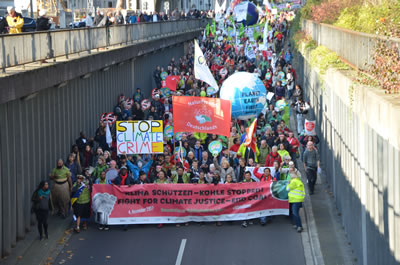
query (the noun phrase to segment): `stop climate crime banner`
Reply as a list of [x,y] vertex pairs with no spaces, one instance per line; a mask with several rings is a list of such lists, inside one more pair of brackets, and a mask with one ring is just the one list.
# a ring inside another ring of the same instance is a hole
[[194,97],[182,96],[173,96],[173,112],[174,132],[197,132],[221,135],[229,137],[230,135],[230,125],[232,108],[231,101],[217,98]]
[[146,154],[163,153],[163,122],[160,120],[139,120],[137,121],[117,121],[116,131],[117,149],[118,154]]
[[273,185],[279,185],[279,182],[259,182],[253,183],[221,184],[217,185],[209,184],[153,184],[126,186],[105,185],[97,184],[93,185],[92,200],[92,207],[96,222],[109,225],[126,224],[173,223],[179,223],[193,221],[198,222],[244,220],[274,215],[289,215],[287,198],[281,199],[279,193],[273,194]]

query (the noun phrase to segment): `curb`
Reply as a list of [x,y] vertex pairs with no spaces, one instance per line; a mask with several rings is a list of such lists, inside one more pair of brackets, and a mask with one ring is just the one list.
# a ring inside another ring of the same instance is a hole
[[[320,245],[317,229],[313,213],[311,200],[309,196],[305,196],[303,211],[299,212],[302,218],[305,222],[307,229],[301,234],[304,252],[305,261],[307,265],[325,265],[325,264],[321,250]],[[290,128],[296,128],[296,123],[295,118],[292,110],[289,122]],[[305,179],[305,172],[298,165],[298,169],[301,173],[303,184]],[[306,195],[309,194],[308,186],[304,185],[306,191]],[[297,158],[297,165],[302,164],[301,160]],[[297,130],[293,130],[297,139],[298,137]]]

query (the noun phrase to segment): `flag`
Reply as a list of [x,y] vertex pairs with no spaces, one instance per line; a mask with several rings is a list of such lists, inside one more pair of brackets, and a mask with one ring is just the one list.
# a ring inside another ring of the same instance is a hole
[[218,85],[209,69],[207,65],[206,60],[196,40],[195,41],[195,51],[194,66],[195,78],[205,82],[215,89],[217,91],[219,90]]
[[263,35],[263,39],[264,47],[267,47],[268,43],[268,31],[269,33],[268,28],[268,23],[265,23]]
[[264,4],[267,12],[270,13],[272,9],[271,4],[270,5],[269,0],[264,0]]
[[173,106],[173,122],[174,132],[196,132],[221,135],[229,137],[230,133],[231,112],[232,110],[231,101],[217,98],[196,97],[182,96],[172,96]]
[[249,128],[246,129],[246,138],[244,144],[246,147],[250,146],[251,149],[254,153],[255,155],[256,151],[257,142],[256,135],[256,127],[257,119],[255,119]]
[[245,51],[245,55],[249,60],[256,59],[256,56],[252,46],[250,45],[248,41],[246,43]]
[[208,23],[205,29],[206,35],[207,36],[209,36],[210,31],[210,27]]
[[172,91],[176,91],[178,82],[179,82],[180,78],[179,76],[167,76],[166,80],[165,81],[165,87],[169,88]]
[[71,208],[74,204],[78,199],[83,191],[85,187],[85,185],[82,181],[80,188],[72,195],[70,202]]
[[112,143],[112,139],[111,132],[109,126],[109,124],[107,121],[106,126],[106,142],[109,146],[110,148]]
[[179,141],[179,150],[177,155],[178,157],[178,162],[181,162],[185,170],[188,170],[189,169],[189,165],[187,161],[184,158],[182,150],[183,150],[182,143],[182,141]]

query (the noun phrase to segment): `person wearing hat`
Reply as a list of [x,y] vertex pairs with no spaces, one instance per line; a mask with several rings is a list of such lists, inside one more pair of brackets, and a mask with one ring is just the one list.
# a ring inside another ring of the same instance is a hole
[[7,8],[8,15],[6,18],[9,29],[9,33],[12,34],[22,33],[22,28],[24,24],[24,21],[21,15],[15,11],[15,7],[10,6],[8,7]]
[[137,181],[135,181],[135,184],[149,184],[151,183],[149,179],[148,180],[146,172],[142,171],[139,172],[139,177]]
[[41,9],[39,12],[39,16],[36,21],[36,30],[38,31],[42,31],[49,30],[51,26],[51,24],[49,22],[49,18],[46,17],[47,12],[46,9]]
[[[289,183],[286,187],[287,191],[288,191],[289,203],[291,210],[292,216],[294,223],[295,223],[294,228],[296,228],[299,233],[303,230],[301,220],[299,213],[300,208],[302,207],[302,203],[304,202],[305,194],[304,184],[302,182],[300,178],[300,174],[297,174],[289,173],[291,178]],[[293,169],[292,167],[292,171],[293,173]]]
[[91,186],[92,184],[90,180],[85,178],[83,175],[78,175],[77,180],[73,186],[72,191],[71,205],[74,211],[74,220],[76,217],[76,225],[75,232],[80,233],[80,227],[81,219],[84,219],[83,224],[83,229],[87,230],[87,221],[90,216],[90,200]]
[[130,185],[134,184],[134,182],[133,178],[129,175],[128,170],[126,166],[122,166],[118,175],[115,179],[114,182],[115,185]]

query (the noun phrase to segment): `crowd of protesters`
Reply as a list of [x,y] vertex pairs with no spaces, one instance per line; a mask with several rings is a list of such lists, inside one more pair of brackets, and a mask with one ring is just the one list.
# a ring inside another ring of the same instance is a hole
[[[219,185],[226,183],[262,181],[288,180],[289,200],[293,224],[299,233],[303,230],[299,214],[305,194],[299,169],[304,166],[311,195],[313,193],[319,166],[319,158],[317,149],[318,137],[305,135],[303,125],[309,106],[304,100],[302,88],[296,84],[297,76],[292,64],[292,57],[289,44],[287,40],[290,23],[286,18],[287,12],[283,12],[275,18],[268,14],[263,18],[271,28],[267,51],[256,50],[256,59],[246,58],[243,45],[238,47],[224,35],[217,41],[211,32],[198,37],[200,46],[218,83],[222,84],[227,77],[237,71],[244,71],[258,74],[263,81],[267,91],[275,93],[264,112],[257,117],[257,148],[255,154],[250,147],[244,146],[246,130],[253,120],[231,120],[231,137],[226,137],[203,133],[182,133],[179,143],[174,139],[164,138],[164,153],[155,155],[118,155],[116,149],[115,124],[111,124],[112,144],[107,143],[105,122],[101,122],[93,137],[87,136],[85,132],[81,132],[65,162],[61,159],[57,161],[57,166],[49,175],[54,184],[50,195],[47,182],[41,184],[33,197],[37,208],[49,210],[49,197],[60,216],[65,218],[69,213],[71,196],[77,200],[73,205],[76,222],[76,232],[87,228],[87,221],[90,215],[90,194],[92,184],[117,185],[138,185],[152,183],[194,183]],[[162,93],[153,93],[150,109],[142,109],[141,103],[145,98],[141,89],[137,88],[133,95],[121,95],[118,99],[113,111],[118,120],[163,120],[164,126],[172,124],[173,107],[171,97],[164,97]],[[178,59],[172,58],[166,67],[158,66],[154,71],[153,76],[157,87],[155,92],[162,87],[162,73],[181,76],[177,89],[172,95],[185,96],[218,97],[218,93],[211,95],[207,94],[207,84],[195,79],[193,69],[193,46],[189,53]],[[284,98],[293,111],[298,122],[294,123],[274,104]],[[208,144],[216,140],[221,141],[223,148],[220,154],[212,155],[208,149]],[[174,154],[174,147],[180,143],[185,150],[183,161]],[[39,211],[38,218],[40,225],[39,231],[42,237],[42,224],[46,230],[48,224],[42,220],[45,213]],[[278,76],[282,71],[285,76],[286,84],[282,84]],[[260,218],[260,224],[264,225],[273,218]],[[252,221],[242,221],[242,227],[247,227]],[[108,226],[100,225],[99,230],[109,230]],[[226,69],[228,74],[222,75],[220,69]],[[259,167],[266,167],[263,173],[258,172]],[[301,192],[297,196],[291,195],[291,191]],[[246,43],[246,37],[242,36],[240,43]],[[298,162],[303,151],[303,162]],[[253,171],[246,170],[246,167],[254,167]],[[38,197],[47,198],[43,203]]]

